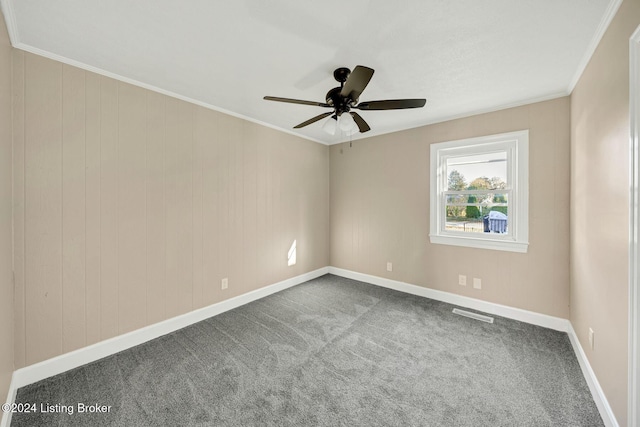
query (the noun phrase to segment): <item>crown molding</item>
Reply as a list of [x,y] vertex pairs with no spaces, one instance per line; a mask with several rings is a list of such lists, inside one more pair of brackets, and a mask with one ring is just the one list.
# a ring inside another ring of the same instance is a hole
[[567,91],[569,94],[572,93],[591,59],[596,49],[609,26],[616,14],[623,0],[610,0],[609,4],[601,21],[574,75],[569,84]]
[[0,0],[0,8],[3,14],[9,36],[12,46],[16,46],[19,42],[19,35],[12,4],[10,0]]
[[194,104],[215,111],[251,122],[269,128],[324,145],[328,145],[326,142],[313,138],[240,114],[231,111],[205,102],[188,97],[114,73],[47,51],[29,45],[20,41],[19,33],[11,0],[0,0],[0,9],[2,10],[12,46],[18,49],[44,57],[116,80]]
[[328,143],[328,145],[335,145],[347,142],[377,137],[391,133],[402,132],[440,123],[476,116],[524,106],[565,97],[570,95],[570,92],[564,91],[554,92],[544,95],[523,99],[521,100],[486,108],[472,110],[464,113],[457,114],[439,117],[431,120],[426,121],[416,125],[399,130],[392,130],[379,133],[372,135],[353,135],[350,140],[348,137],[344,140]]
[[565,91],[550,93],[509,103],[463,113],[435,118],[401,130],[390,130],[381,132],[374,135],[358,135],[348,136],[335,141],[324,141],[241,114],[195,99],[136,80],[47,51],[32,46],[21,42],[12,4],[12,0],[0,0],[0,4],[5,20],[12,47],[82,69],[174,98],[182,100],[208,109],[216,111],[304,139],[324,145],[332,145],[341,144],[346,142],[372,138],[386,134],[408,130],[430,125],[526,105],[562,97],[570,95],[582,75],[592,56],[618,10],[623,0],[610,0],[604,15],[574,75]]
[[326,142],[297,133],[235,112],[195,99],[182,95],[114,73],[53,53],[22,43],[13,46],[21,50],[44,57],[100,75],[158,93],[212,110],[244,120],[269,128],[324,145],[328,145]]

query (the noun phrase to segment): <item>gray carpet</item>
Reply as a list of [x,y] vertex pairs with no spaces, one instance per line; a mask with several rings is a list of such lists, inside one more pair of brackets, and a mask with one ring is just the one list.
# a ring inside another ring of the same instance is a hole
[[[73,415],[64,413],[13,414],[13,426],[323,426],[603,426],[566,334],[498,317],[493,325],[451,314],[451,305],[334,276],[326,275],[96,362],[19,389],[16,401],[48,405],[68,405],[74,409]],[[77,403],[111,405],[109,414],[77,413]]]

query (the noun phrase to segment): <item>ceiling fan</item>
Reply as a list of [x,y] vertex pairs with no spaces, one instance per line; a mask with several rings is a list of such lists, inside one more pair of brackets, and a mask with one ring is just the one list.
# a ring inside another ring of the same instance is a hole
[[368,101],[359,103],[359,97],[373,76],[374,70],[365,66],[357,65],[353,71],[344,67],[338,68],[333,72],[334,79],[340,83],[340,87],[336,87],[328,91],[326,95],[326,103],[268,96],[264,96],[265,100],[316,106],[333,109],[333,111],[323,113],[295,126],[294,129],[302,128],[330,116],[332,117],[323,125],[323,130],[330,134],[334,135],[338,127],[347,132],[355,130],[356,125],[360,133],[369,132],[370,128],[366,121],[356,112],[350,110],[354,109],[361,110],[392,110],[399,109],[420,108],[425,105],[427,99],[408,99]]

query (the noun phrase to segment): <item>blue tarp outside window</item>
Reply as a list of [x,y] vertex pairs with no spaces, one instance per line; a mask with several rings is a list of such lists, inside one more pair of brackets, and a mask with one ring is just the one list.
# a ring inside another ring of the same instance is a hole
[[501,212],[497,211],[491,211],[488,215],[484,216],[483,220],[484,224],[484,232],[507,233],[507,215]]

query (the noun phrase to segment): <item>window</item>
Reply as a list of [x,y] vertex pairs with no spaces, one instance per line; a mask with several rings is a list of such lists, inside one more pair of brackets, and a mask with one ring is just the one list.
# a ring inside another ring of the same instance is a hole
[[431,145],[430,241],[434,243],[518,252],[526,252],[528,245],[528,130],[441,143]]

